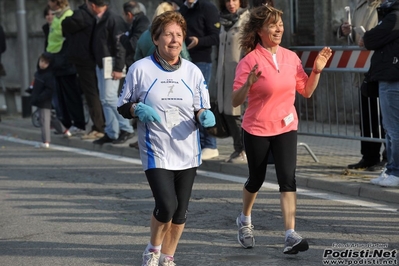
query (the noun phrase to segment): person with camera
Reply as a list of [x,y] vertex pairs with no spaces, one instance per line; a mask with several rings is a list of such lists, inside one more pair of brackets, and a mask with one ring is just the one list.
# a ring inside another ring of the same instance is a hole
[[372,183],[385,187],[399,187],[399,1],[386,1],[377,8],[379,22],[374,28],[366,32],[359,44],[369,50],[374,50],[371,60],[371,66],[369,71],[371,80],[377,80],[379,84],[379,94],[382,116],[382,122],[385,130],[385,134],[387,155],[387,162],[386,167],[379,177],[371,180]]
[[[347,21],[341,24],[337,32],[338,34],[338,38],[347,38],[351,36],[350,40],[352,45],[358,45],[362,37],[359,30],[355,29],[362,27],[367,31],[375,27],[378,21],[376,8],[381,4],[381,0],[362,0],[358,2],[352,16],[351,23]],[[361,110],[359,115],[361,136],[369,138],[373,137],[378,138],[384,138],[385,136],[384,129],[380,127],[379,121],[381,121],[380,109],[377,97],[370,97],[364,94],[359,91],[360,105]],[[365,169],[368,171],[375,171],[382,170],[386,163],[386,154],[385,150],[381,155],[381,149],[382,143],[361,140],[361,151],[362,157],[359,162],[347,165],[347,168],[356,170]],[[354,86],[360,86],[357,79]]]
[[[1,62],[1,56],[6,50],[6,39],[3,27],[0,24],[0,79],[1,77],[1,76],[5,76],[6,74],[3,64]],[[0,122],[1,120],[1,115],[0,117]]]

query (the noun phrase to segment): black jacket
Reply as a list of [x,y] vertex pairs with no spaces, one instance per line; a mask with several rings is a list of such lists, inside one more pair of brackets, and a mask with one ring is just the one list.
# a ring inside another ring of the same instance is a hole
[[131,27],[129,31],[129,36],[124,35],[120,36],[120,41],[126,51],[126,63],[127,69],[134,61],[134,56],[138,39],[140,38],[141,34],[149,28],[150,22],[150,21],[144,13],[140,12],[140,13],[134,15],[134,19],[132,23]]
[[96,19],[90,12],[87,8],[86,4],[84,4],[79,7],[79,9],[74,11],[73,15],[65,18],[62,22],[62,26],[63,34],[69,41],[67,53],[68,57],[73,63],[78,64],[91,65],[95,66],[94,56],[91,47],[91,40],[94,28],[96,24]]
[[34,75],[34,82],[31,97],[31,105],[41,108],[52,109],[52,96],[55,89],[56,83],[55,77],[53,74],[51,67],[51,62],[50,66],[43,70],[39,68],[39,63],[37,63],[37,70]]
[[103,15],[97,22],[94,31],[92,42],[92,48],[94,52],[95,61],[97,65],[101,68],[103,67],[102,60],[105,57],[111,56],[115,58],[114,71],[121,72],[125,66],[125,56],[126,52],[125,50],[116,37],[127,31],[126,23],[124,21],[122,17],[116,14],[108,8]]
[[47,23],[45,23],[42,27],[43,32],[45,37],[44,50],[45,51],[46,51],[48,43],[48,38],[50,29],[50,25]]
[[371,59],[370,75],[370,79],[378,81],[399,81],[399,2],[395,2],[392,6],[392,10],[380,20],[377,26],[365,33],[363,39],[365,47],[369,50],[375,50]]
[[2,26],[0,24],[0,54],[4,53],[6,50],[6,39],[4,31]]
[[186,43],[187,47],[191,43],[189,37],[193,36],[197,37],[199,41],[197,46],[189,50],[189,52],[193,63],[202,62],[212,63],[211,56],[213,45],[218,46],[219,42],[220,22],[220,16],[218,10],[214,4],[207,0],[198,0],[190,10],[186,5],[183,4],[180,9],[181,14],[183,15],[187,23],[187,34]]

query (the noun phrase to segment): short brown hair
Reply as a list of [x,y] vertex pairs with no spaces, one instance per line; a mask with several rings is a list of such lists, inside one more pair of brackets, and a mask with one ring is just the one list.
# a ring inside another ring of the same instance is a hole
[[183,39],[187,38],[186,37],[187,26],[184,18],[179,12],[173,11],[167,11],[163,13],[154,18],[150,29],[152,40],[158,40],[158,39],[165,27],[169,24],[174,23],[178,24],[181,28],[183,33]]

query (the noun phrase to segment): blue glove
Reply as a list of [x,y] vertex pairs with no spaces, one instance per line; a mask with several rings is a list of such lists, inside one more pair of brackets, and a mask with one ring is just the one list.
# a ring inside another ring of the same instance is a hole
[[160,117],[152,107],[148,105],[147,105],[140,102],[136,105],[135,112],[135,113],[141,122],[147,123],[150,122],[161,122],[161,121]]
[[213,127],[216,123],[214,114],[209,110],[204,110],[200,115],[199,120],[201,125],[205,128]]

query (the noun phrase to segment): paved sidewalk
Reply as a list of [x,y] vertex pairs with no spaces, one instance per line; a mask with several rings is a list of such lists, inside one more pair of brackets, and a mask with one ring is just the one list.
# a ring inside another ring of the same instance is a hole
[[[353,171],[346,170],[346,165],[360,161],[360,141],[330,138],[307,136],[299,135],[298,146],[298,156],[297,181],[298,187],[305,188],[314,188],[369,199],[374,199],[399,204],[399,188],[384,188],[370,184],[369,179],[379,176],[379,172]],[[105,144],[102,146],[94,145],[91,140],[82,140],[78,137],[73,137],[66,139],[59,135],[52,135],[52,143],[54,144],[67,146],[134,158],[139,158],[138,150],[129,147],[128,144],[136,140],[136,137],[124,144],[115,145],[111,144]],[[199,169],[245,177],[247,176],[247,165],[226,163],[225,161],[233,151],[233,146],[231,137],[226,139],[218,139],[219,157],[211,160],[204,161]],[[0,125],[0,135],[14,137],[29,140],[40,141],[40,128],[35,128],[32,124],[30,118],[22,118],[18,116],[3,116]],[[272,165],[268,171],[267,180],[272,181],[276,180]],[[315,155],[320,162],[315,161],[306,148],[307,146]]]

